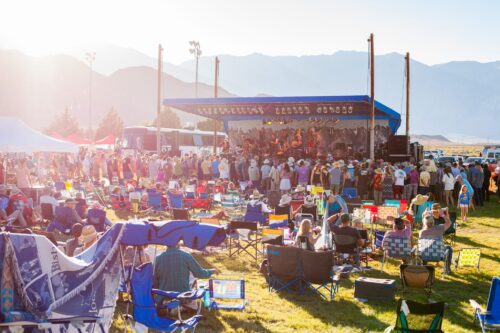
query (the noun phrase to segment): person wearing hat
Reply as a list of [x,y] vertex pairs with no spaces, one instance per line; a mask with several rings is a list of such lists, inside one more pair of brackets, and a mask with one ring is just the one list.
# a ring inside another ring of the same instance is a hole
[[269,190],[270,186],[270,176],[271,168],[269,159],[264,159],[263,163],[260,169],[261,177],[261,188],[264,192],[265,191]]
[[[419,234],[419,239],[430,239],[443,240],[443,236],[448,229],[453,225],[449,216],[449,212],[447,209],[443,210],[433,205],[433,212],[424,212],[422,221],[423,223],[423,227]],[[451,246],[445,244],[444,248],[445,266],[445,270],[446,274],[451,274],[451,264],[453,253]],[[434,208],[436,208],[437,214],[444,220],[444,224],[438,224],[434,217],[436,215],[434,212]]]
[[305,200],[304,199],[305,188],[300,184],[295,188],[295,189],[292,194],[292,200],[301,201]]
[[85,251],[98,241],[98,234],[94,226],[90,225],[85,225],[82,229],[80,239],[82,246],[77,248],[74,252],[75,257],[76,256]]
[[25,227],[31,225],[33,213],[33,209],[29,208],[29,203],[26,197],[22,191],[18,188],[14,187],[11,191],[6,212],[9,217],[17,216],[15,220],[11,219],[12,223],[17,222],[18,226]]
[[311,195],[307,195],[304,199],[304,203],[299,206],[296,210],[292,212],[292,217],[294,217],[298,214],[311,214],[313,217],[313,221],[315,221],[317,217],[317,206],[316,206],[314,197]]
[[339,162],[334,162],[332,167],[329,170],[329,178],[330,188],[331,192],[335,194],[335,195],[339,194],[340,190],[340,186],[342,178],[342,171],[341,171]]
[[392,217],[388,217],[387,220],[389,221],[393,220],[392,230],[386,232],[383,239],[382,244],[385,244],[386,239],[390,237],[391,238],[409,239],[411,244],[412,229],[410,221],[399,217],[396,218]]
[[248,167],[248,171],[249,179],[252,184],[253,189],[254,188],[260,188],[260,170],[258,166],[257,161],[253,158],[250,162],[250,166]]
[[261,201],[262,196],[258,190],[255,188],[250,196],[250,200],[247,204],[246,211],[243,220],[251,222],[258,222],[262,224],[266,221],[265,213],[271,213],[272,211],[268,206],[268,205]]
[[425,195],[429,193],[430,189],[430,186],[431,176],[426,167],[422,166],[420,169],[419,180],[419,194]]

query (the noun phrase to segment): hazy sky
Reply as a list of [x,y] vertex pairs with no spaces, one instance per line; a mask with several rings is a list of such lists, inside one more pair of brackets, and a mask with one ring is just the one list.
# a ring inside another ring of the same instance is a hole
[[330,54],[340,50],[367,50],[366,39],[371,31],[375,34],[376,54],[410,51],[414,59],[430,64],[459,60],[491,61],[500,59],[500,1],[490,0],[472,0],[468,1],[452,0],[367,0],[363,1],[347,0],[342,1],[324,0],[198,0],[126,1],[96,0],[77,1],[73,0],[58,1],[42,0],[24,1],[20,0],[8,1],[0,0],[0,47],[17,48],[34,55],[63,52],[87,43],[109,43],[133,48],[154,56],[159,42],[164,45],[166,60],[175,63],[189,59],[188,40],[195,39],[200,41],[204,55],[224,54],[243,55],[256,52],[272,55],[291,55]]

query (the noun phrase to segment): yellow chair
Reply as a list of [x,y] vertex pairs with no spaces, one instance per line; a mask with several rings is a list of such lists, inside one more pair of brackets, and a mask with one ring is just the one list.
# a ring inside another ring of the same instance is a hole
[[279,228],[283,227],[284,228],[288,226],[288,215],[284,214],[281,215],[271,214],[269,216],[269,225],[271,225],[271,224],[275,225],[275,228]]
[[324,192],[324,188],[320,186],[312,186],[311,190],[311,194],[314,196],[321,196]]
[[459,251],[458,256],[455,260],[455,271],[459,266],[462,267],[476,267],[479,273],[480,269],[480,262],[481,250],[478,248],[464,248]]
[[283,245],[284,237],[284,229],[283,229],[262,228],[264,229],[261,229],[261,240],[263,251],[264,254],[265,252],[265,247],[267,244],[276,245]]

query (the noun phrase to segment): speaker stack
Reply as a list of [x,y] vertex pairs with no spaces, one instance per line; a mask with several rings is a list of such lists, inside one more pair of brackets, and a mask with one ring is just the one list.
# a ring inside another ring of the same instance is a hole
[[387,150],[387,154],[388,152],[387,160],[392,163],[408,161],[410,160],[410,155],[407,154],[407,147],[409,143],[409,138],[405,135],[392,135],[388,137]]

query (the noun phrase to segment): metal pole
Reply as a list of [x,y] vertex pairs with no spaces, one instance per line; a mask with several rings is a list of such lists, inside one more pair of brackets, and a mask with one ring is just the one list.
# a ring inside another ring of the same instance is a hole
[[371,96],[370,101],[371,105],[370,112],[370,159],[374,160],[375,156],[375,103],[374,105],[375,100],[374,79],[375,79],[374,68],[374,36],[372,32],[369,39],[370,47],[370,90]]
[[157,91],[157,138],[156,142],[157,148],[157,154],[160,155],[161,150],[160,129],[160,124],[161,102],[161,90],[162,68],[162,53],[163,49],[161,45],[162,44],[159,44],[158,49],[158,64]]
[[407,155],[411,154],[410,153],[410,139],[409,141],[410,135],[410,82],[410,55],[408,51],[405,58],[406,62],[406,125],[407,147]]
[[[217,56],[215,58],[215,73],[214,92],[214,98],[218,98],[218,86],[219,66],[219,60]],[[217,152],[217,121],[218,120],[214,119],[214,134],[213,151],[215,155]]]

